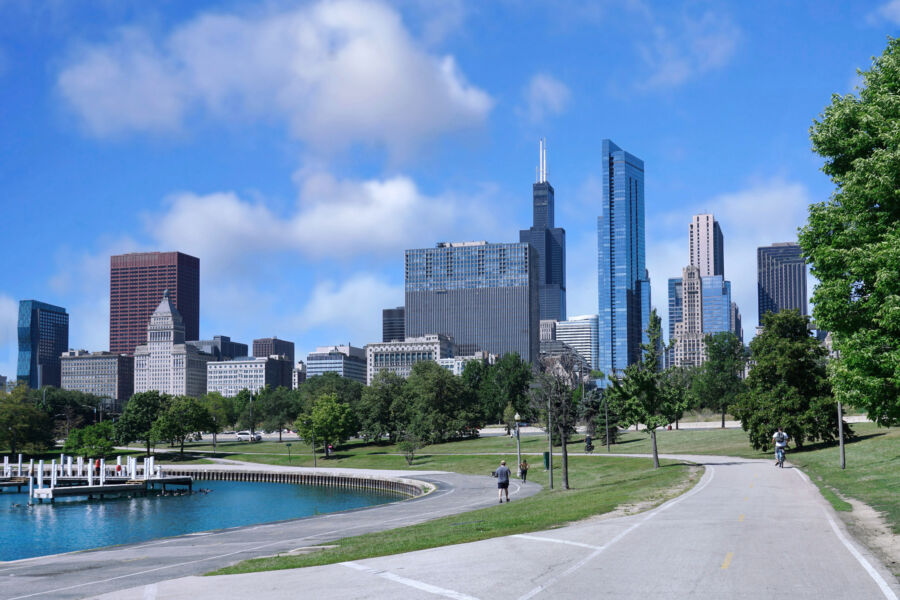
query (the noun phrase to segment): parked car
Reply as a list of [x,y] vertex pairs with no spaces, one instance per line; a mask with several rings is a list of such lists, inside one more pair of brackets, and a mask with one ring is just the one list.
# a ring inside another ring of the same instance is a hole
[[259,442],[262,438],[261,434],[258,432],[251,433],[250,431],[241,431],[237,433],[238,441]]

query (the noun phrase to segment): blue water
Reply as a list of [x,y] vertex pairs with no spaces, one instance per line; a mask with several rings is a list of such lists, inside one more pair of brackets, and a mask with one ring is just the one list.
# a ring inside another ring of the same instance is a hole
[[111,545],[145,541],[156,538],[229,527],[276,521],[381,504],[398,500],[398,495],[363,490],[276,483],[260,483],[221,481],[196,481],[194,487],[212,491],[182,496],[156,496],[152,493],[145,497],[92,500],[69,498],[27,506],[28,493],[0,492],[0,561],[4,561]]

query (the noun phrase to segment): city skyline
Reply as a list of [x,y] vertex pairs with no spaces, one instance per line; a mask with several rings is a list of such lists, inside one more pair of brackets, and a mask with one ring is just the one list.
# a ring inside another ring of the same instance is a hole
[[[328,93],[358,82],[335,70],[335,77],[297,88],[281,65],[298,58],[295,48],[246,75],[247,82],[213,79],[206,88],[190,77],[192,63],[175,41],[191,34],[213,67],[234,56],[216,53],[207,15],[229,15],[254,38],[283,22],[303,20],[321,40],[340,22],[323,18],[324,3],[286,4],[256,10],[201,2],[187,6],[98,8],[83,13],[58,5],[52,27],[40,29],[47,17],[24,3],[0,7],[6,43],[0,46],[0,80],[19,92],[0,100],[0,121],[12,149],[0,169],[9,244],[0,264],[6,276],[0,290],[0,375],[15,376],[17,301],[31,297],[67,308],[71,324],[69,347],[97,351],[109,349],[109,256],[138,251],[182,251],[202,261],[200,339],[226,334],[245,343],[270,334],[296,342],[298,358],[322,344],[363,344],[381,339],[381,309],[403,304],[402,250],[446,239],[509,241],[530,224],[535,145],[542,136],[550,141],[557,219],[567,236],[567,314],[594,314],[596,309],[596,218],[600,183],[600,138],[612,138],[647,163],[647,267],[655,284],[654,305],[666,319],[664,283],[689,261],[679,225],[693,214],[714,212],[728,234],[725,260],[748,335],[756,328],[755,248],[793,238],[810,202],[826,199],[832,187],[809,150],[807,127],[833,92],[853,91],[856,67],[864,67],[897,25],[874,3],[819,12],[812,3],[783,6],[656,7],[584,14],[576,20],[539,7],[459,5],[455,18],[416,6],[364,3],[368,32],[392,48],[391,63],[415,65],[418,87],[387,97],[378,91],[396,83],[395,70],[385,69],[367,112],[354,113]],[[593,50],[599,30],[623,51],[617,64],[598,67]],[[533,49],[514,41],[547,23],[547,43]],[[713,62],[697,55],[697,47],[716,49]],[[103,60],[111,66],[106,79],[96,76]],[[299,94],[278,105],[280,90]],[[513,56],[494,50],[516,42]],[[793,36],[771,35],[790,23]],[[839,30],[844,43],[838,49],[830,42]]]

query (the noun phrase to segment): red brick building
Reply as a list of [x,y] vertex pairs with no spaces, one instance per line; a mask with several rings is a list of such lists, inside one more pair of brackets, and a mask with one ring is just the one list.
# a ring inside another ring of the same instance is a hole
[[199,340],[199,258],[178,252],[148,252],[110,256],[110,352],[132,354],[137,346],[146,342],[149,318],[162,300],[164,290],[168,290],[173,303],[183,317],[186,340]]

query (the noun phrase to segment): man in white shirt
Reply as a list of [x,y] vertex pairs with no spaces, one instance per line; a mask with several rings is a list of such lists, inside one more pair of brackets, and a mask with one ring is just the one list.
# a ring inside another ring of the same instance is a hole
[[777,431],[773,436],[773,440],[775,445],[776,462],[776,466],[783,461],[784,451],[790,438],[790,437],[780,426]]

